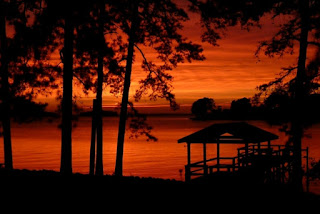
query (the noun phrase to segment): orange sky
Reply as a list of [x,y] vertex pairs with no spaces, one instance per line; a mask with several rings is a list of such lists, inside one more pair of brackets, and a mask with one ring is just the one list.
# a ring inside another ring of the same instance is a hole
[[[198,15],[190,14],[190,20],[186,24],[183,33],[195,43],[201,43],[204,48],[205,61],[181,64],[174,70],[170,73],[174,76],[173,87],[178,103],[184,105],[190,105],[199,98],[208,97],[215,99],[217,104],[227,108],[233,99],[245,97],[251,97],[257,92],[255,88],[259,85],[273,80],[280,71],[282,67],[293,65],[297,60],[297,55],[288,55],[281,58],[270,58],[260,55],[260,62],[254,55],[259,41],[269,39],[274,35],[276,29],[269,17],[262,18],[262,29],[254,29],[248,32],[237,27],[230,28],[224,38],[219,41],[219,47],[214,47],[206,43],[202,43],[200,39],[201,31]],[[139,80],[145,76],[145,73],[141,71],[140,65],[141,61],[137,60],[133,67],[132,80],[130,94],[130,98],[133,95]],[[108,90],[105,90],[103,100],[104,105],[113,105],[121,100],[116,98],[112,95],[108,94]],[[78,103],[84,107],[90,106],[95,95],[90,93],[89,96],[82,95]],[[166,105],[167,103],[164,99],[156,102],[143,98],[137,105]],[[140,47],[145,53],[146,57],[150,59],[154,58],[155,54],[150,48]],[[284,23],[284,18],[280,18],[276,20],[277,24]],[[46,101],[51,103],[54,98],[45,98]],[[136,54],[140,54],[137,50]],[[142,58],[138,56],[137,59]]]
[[[203,44],[204,48],[204,53],[207,59],[204,61],[186,65],[182,65],[174,72],[175,80],[174,82],[175,90],[178,100],[189,103],[197,99],[205,96],[214,98],[221,105],[229,104],[234,99],[244,97],[252,97],[256,92],[255,87],[261,84],[266,83],[275,78],[282,68],[291,65],[296,62],[297,57],[296,55],[270,59],[262,54],[260,56],[260,61],[256,58],[255,53],[259,41],[269,39],[276,33],[276,28],[269,20],[263,19],[263,29],[254,29],[249,32],[240,29],[240,27],[235,27],[228,29],[227,35],[223,39],[219,41],[219,47],[213,47],[208,44]],[[187,32],[191,32],[190,37],[195,41],[199,41],[199,35],[200,29],[193,26],[200,26],[197,24],[186,27]]]

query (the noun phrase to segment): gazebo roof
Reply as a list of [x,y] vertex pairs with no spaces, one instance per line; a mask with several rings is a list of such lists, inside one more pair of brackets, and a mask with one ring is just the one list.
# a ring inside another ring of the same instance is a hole
[[214,124],[178,140],[178,143],[184,143],[182,142],[191,143],[226,143],[235,144],[254,143],[265,142],[273,140],[278,139],[278,136],[274,134],[244,122],[240,122],[238,123],[226,123]]

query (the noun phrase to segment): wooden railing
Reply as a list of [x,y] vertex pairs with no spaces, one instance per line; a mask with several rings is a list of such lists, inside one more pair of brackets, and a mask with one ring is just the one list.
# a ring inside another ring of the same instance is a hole
[[[236,171],[239,167],[237,165],[238,160],[237,162],[238,157],[220,157],[219,159],[217,158],[208,159],[203,161],[195,162],[189,165],[186,165],[185,168],[186,176],[186,180],[192,176],[199,176],[211,174],[215,172],[224,171],[232,172]],[[230,160],[229,163],[220,163],[221,160]]]
[[[190,180],[192,176],[201,176],[211,174],[222,171],[229,172],[235,172],[244,167],[251,166],[253,158],[260,157],[280,157],[279,160],[283,162],[288,162],[292,161],[293,153],[293,148],[282,145],[251,145],[247,147],[238,148],[238,155],[235,157],[224,157],[207,159],[202,161],[195,162],[185,166],[186,181]],[[302,157],[306,159],[306,171],[308,171],[308,148],[300,150],[306,154]]]

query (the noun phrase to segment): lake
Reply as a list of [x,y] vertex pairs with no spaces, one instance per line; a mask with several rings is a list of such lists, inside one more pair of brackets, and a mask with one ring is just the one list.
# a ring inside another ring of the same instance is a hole
[[[125,143],[124,151],[123,174],[128,176],[155,177],[169,179],[184,180],[184,166],[187,162],[187,149],[185,144],[178,144],[177,140],[214,123],[229,122],[227,121],[195,121],[191,120],[186,116],[151,116],[147,118],[149,122],[154,128],[152,134],[158,138],[158,142],[147,142],[145,138],[129,139],[128,134]],[[60,166],[61,132],[58,128],[59,121],[48,122],[42,121],[38,121],[27,124],[12,123],[12,144],[14,168],[21,169],[46,169],[58,171]],[[73,172],[85,173],[89,172],[90,139],[91,133],[91,117],[81,117],[73,130],[72,155],[73,153]],[[118,117],[105,117],[103,120],[103,137],[104,141],[103,150],[104,174],[113,174],[115,165],[118,124]],[[305,131],[307,136],[303,140],[303,147],[309,147],[309,157],[320,160],[320,124],[316,124]],[[279,131],[280,126],[270,125],[263,121],[246,121],[250,124],[254,125],[278,135],[280,139],[272,142],[275,144],[285,144],[287,138],[285,134]],[[221,146],[221,155],[230,156],[235,156],[239,145],[230,145],[226,146]],[[193,156],[192,161],[202,160],[202,145],[196,145],[191,148]],[[208,158],[215,156],[215,147],[211,148],[209,146],[206,153]],[[3,145],[0,149],[0,157],[3,161]]]

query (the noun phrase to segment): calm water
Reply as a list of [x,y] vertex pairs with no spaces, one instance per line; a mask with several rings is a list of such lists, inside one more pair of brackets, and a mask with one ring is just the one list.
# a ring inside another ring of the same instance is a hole
[[[146,142],[145,138],[135,139],[129,139],[127,134],[124,151],[124,175],[130,175],[147,177],[151,176],[160,178],[182,180],[184,179],[184,166],[187,161],[186,152],[186,145],[177,143],[178,139],[201,129],[214,123],[224,122],[222,121],[193,121],[185,117],[178,116],[174,117],[149,117],[148,121],[154,128],[153,134],[158,138],[158,142]],[[23,169],[42,169],[59,170],[60,160],[60,131],[58,128],[58,121],[50,123],[46,122],[34,122],[30,124],[19,124],[13,123],[12,134],[12,140],[14,168]],[[88,173],[89,169],[89,158],[91,127],[91,119],[88,117],[78,119],[77,126],[73,131],[73,172]],[[118,118],[110,117],[112,118],[104,118],[103,136],[104,142],[103,157],[104,155],[104,174],[113,174],[115,164]],[[320,159],[320,124],[317,124],[308,129],[306,133],[309,137],[303,139],[303,146],[310,149],[309,156],[318,160]],[[272,126],[262,121],[249,121],[248,123],[254,125],[278,135],[280,139],[272,143],[277,144],[285,144],[287,137],[279,131],[279,126]],[[221,154],[227,156],[235,156],[238,145],[221,146]],[[192,152],[192,161],[202,160],[202,147],[198,145],[191,148]],[[207,152],[207,157],[212,158],[215,154],[215,147],[208,147]],[[3,146],[0,149],[0,157],[3,161]]]

